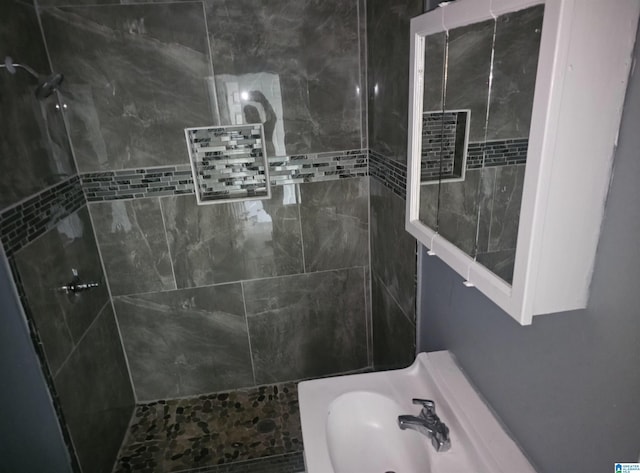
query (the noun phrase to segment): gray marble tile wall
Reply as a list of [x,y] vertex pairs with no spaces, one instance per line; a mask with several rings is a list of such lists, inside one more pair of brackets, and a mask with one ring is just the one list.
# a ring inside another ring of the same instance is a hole
[[[65,72],[67,80],[62,91],[70,118],[70,131],[84,185],[95,187],[89,207],[139,400],[198,394],[276,380],[281,381],[367,368],[368,362],[366,279],[369,265],[368,180],[366,176],[366,68],[360,63],[366,52],[363,0],[317,2],[313,0],[166,2],[40,1],[44,34],[54,66]],[[177,170],[189,162],[183,128],[262,122],[265,132],[265,146],[276,182],[271,199],[197,206],[192,191],[190,185],[153,194],[151,188],[103,188],[119,186],[117,172],[165,167]],[[315,349],[331,342],[335,354],[316,354]]]
[[186,127],[231,124],[260,121],[265,127],[267,155],[271,156],[362,148],[366,136],[361,113],[364,75],[360,66],[360,55],[364,41],[359,22],[358,0],[318,2],[312,0],[168,2],[130,3],[97,1],[41,1],[44,32],[54,66],[65,72],[67,79],[63,92],[70,114],[72,141],[77,151],[79,169],[85,172],[188,163],[182,130]]
[[173,291],[116,297],[115,306],[130,364],[136,393],[139,400],[165,399],[226,390],[242,386],[253,385],[253,371],[241,283],[219,285]]
[[488,87],[491,70],[491,64],[494,29],[494,20],[489,20],[450,30],[448,39],[447,72],[446,88],[444,92],[444,108],[449,110],[462,108],[470,109],[469,142],[485,141],[485,132],[489,91]]
[[[411,18],[423,12],[423,0],[404,0],[391,3],[380,0],[368,0],[367,5],[367,49],[368,121],[370,160],[370,227],[372,298],[372,351],[374,367],[391,368],[409,365],[415,355],[415,308],[416,242],[404,229],[404,218],[407,152],[408,82],[409,56],[409,23]],[[426,110],[441,110],[427,107]]]
[[90,7],[41,8],[41,15],[45,38],[54,67],[64,72],[66,79],[62,91],[70,119],[70,133],[80,171],[112,170],[146,166],[188,163],[183,127],[209,125],[212,119],[207,83],[211,68],[205,22],[201,3],[179,3],[127,5],[105,5]]
[[372,277],[373,295],[372,301],[373,311],[372,321],[373,325],[373,358],[376,369],[398,368],[410,365],[415,360],[416,340],[416,334],[415,319],[407,317],[391,294],[377,276]]
[[[361,98],[364,91],[360,63],[361,36],[357,0],[332,0],[320,2],[313,0],[208,0],[204,1],[218,96],[223,95],[225,84],[236,82],[266,97],[268,102],[256,100],[258,109],[263,108],[277,119],[272,141],[277,155],[360,148],[366,131],[362,127]],[[273,84],[276,79],[281,91],[280,96],[270,93],[266,84]],[[278,135],[278,122],[282,122],[284,137]],[[220,112],[223,119],[227,113],[221,102]],[[271,73],[272,80],[266,80],[264,73]],[[269,132],[265,125],[266,138],[269,143]],[[284,153],[277,149],[287,149]]]
[[[0,71],[0,164],[0,211],[48,187],[72,177],[76,172],[61,109],[55,94],[44,100],[38,100],[34,93],[39,82],[20,67],[12,75],[3,67]],[[6,56],[11,56],[14,62],[28,65],[37,72],[45,76],[51,73],[35,9],[25,3],[8,0],[0,3],[0,17],[6,20],[0,23],[0,57],[3,63]]]
[[384,0],[368,0],[367,5],[367,46],[368,116],[369,148],[382,155],[406,164],[408,127],[409,63],[409,25],[410,19],[422,13],[424,1],[420,0],[402,0],[391,3]]
[[[51,376],[53,397],[62,409],[64,427],[68,431],[75,453],[83,471],[110,472],[129,421],[135,402],[129,374],[113,312],[88,211],[85,206],[60,221],[51,229],[16,252],[12,257],[15,274],[23,296],[23,304],[44,351],[44,361]],[[97,282],[99,287],[80,294],[68,294],[58,289],[71,281],[73,268],[77,270],[82,282]]]
[[[119,322],[138,400],[149,400],[184,396],[363,369],[369,366],[367,332],[369,246],[368,177],[273,187],[271,199],[197,206],[194,195],[89,203]],[[333,347],[330,354],[320,348],[329,344]]]
[[[55,93],[44,100],[37,100],[34,94],[38,81],[19,67],[14,76],[0,68],[0,237],[4,251],[8,255],[13,275],[29,325],[32,341],[40,358],[43,372],[48,384],[74,470],[81,471],[110,472],[135,403],[134,395],[99,256],[68,136],[63,104]],[[5,20],[0,25],[0,57],[11,56],[16,63],[26,64],[45,78],[51,70],[36,10],[27,2],[5,1],[0,6],[0,16]],[[92,281],[100,284],[97,288],[80,295],[69,295],[57,289],[73,280],[72,269],[77,269],[83,282]]]
[[357,370],[367,366],[367,348],[364,298],[365,288],[365,267],[326,271],[243,283],[245,294],[247,317],[252,349],[256,384],[264,384],[283,379],[301,379]]
[[405,201],[373,177],[370,181],[370,215],[372,286],[373,356],[374,368],[390,368],[406,366],[412,362],[415,355],[416,269],[416,240],[404,230]]
[[500,16],[497,21],[495,35],[494,59],[492,73],[492,86],[487,127],[487,140],[528,137],[530,124],[540,43],[544,10],[544,5],[538,5],[527,9]]

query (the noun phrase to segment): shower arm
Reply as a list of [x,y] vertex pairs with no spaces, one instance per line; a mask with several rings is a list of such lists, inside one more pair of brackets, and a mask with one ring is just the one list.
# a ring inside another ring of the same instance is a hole
[[54,73],[47,77],[42,82],[39,74],[35,72],[32,68],[25,64],[14,63],[12,58],[9,56],[5,56],[4,64],[0,64],[0,68],[5,68],[11,74],[16,74],[16,68],[20,68],[26,71],[37,80],[39,84],[35,90],[36,99],[42,100],[48,97],[59,88],[64,79],[63,75],[58,73]]
[[13,63],[12,57],[6,56],[3,64],[0,64],[0,68],[6,68],[9,73],[14,74],[16,73],[16,68],[20,68],[25,70],[37,80],[40,80],[40,76],[29,66],[25,64]]

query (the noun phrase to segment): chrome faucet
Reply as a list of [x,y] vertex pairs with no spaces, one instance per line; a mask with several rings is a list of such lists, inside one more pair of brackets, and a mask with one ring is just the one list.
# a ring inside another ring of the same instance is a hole
[[413,404],[422,405],[422,410],[418,416],[408,415],[402,415],[398,416],[398,423],[401,430],[410,429],[415,430],[427,436],[431,441],[436,451],[441,452],[449,450],[451,443],[449,435],[449,428],[440,420],[435,411],[435,404],[433,401],[424,399],[412,399]]

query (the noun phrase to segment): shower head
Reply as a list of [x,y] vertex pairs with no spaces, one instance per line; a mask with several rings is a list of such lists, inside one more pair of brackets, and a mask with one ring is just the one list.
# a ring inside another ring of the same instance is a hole
[[0,64],[0,68],[4,68],[11,74],[16,74],[16,69],[19,68],[24,70],[37,80],[40,82],[36,89],[35,92],[35,96],[40,100],[44,99],[50,96],[61,84],[63,82],[64,76],[59,73],[55,73],[46,78],[43,82],[39,81],[41,76],[33,70],[29,65],[14,63],[12,57],[6,56],[3,64]]
[[60,86],[64,79],[64,75],[59,73],[55,73],[50,76],[43,82],[39,84],[35,91],[35,95],[40,101],[50,96]]

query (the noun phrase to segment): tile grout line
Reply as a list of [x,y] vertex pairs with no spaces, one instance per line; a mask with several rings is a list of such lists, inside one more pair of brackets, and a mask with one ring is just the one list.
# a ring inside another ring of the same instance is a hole
[[203,17],[208,54],[208,63],[210,75],[209,79],[213,81],[213,86],[206,87],[209,94],[209,107],[212,114],[213,121],[220,123],[220,113],[219,109],[215,83],[215,75],[213,63],[213,54],[211,46],[210,35],[205,3],[203,0],[201,4]]
[[294,277],[305,276],[322,273],[346,271],[348,270],[366,268],[366,265],[360,265],[358,266],[351,266],[340,268],[313,271],[306,273],[295,273],[282,275],[270,276],[248,279],[243,279],[217,283],[206,284],[197,286],[175,289],[164,290],[125,294],[120,294],[112,297],[118,299],[126,297],[133,297],[159,293],[160,292],[171,292],[180,291],[188,289],[193,289],[213,287],[258,281]]
[[364,72],[363,76],[364,80],[364,89],[361,96],[364,107],[364,133],[365,141],[361,144],[364,144],[363,148],[367,150],[367,162],[368,160],[369,134],[368,132],[369,120],[368,121],[369,114],[369,84],[368,61],[368,51],[369,47],[368,42],[368,17],[367,4],[366,0],[362,0],[362,8],[364,17],[363,21],[364,21],[363,29],[364,37],[362,41],[362,45],[365,53],[362,55],[361,60],[364,64]]
[[367,355],[367,365],[368,367],[372,365],[370,362],[370,354],[369,331],[369,325],[370,327],[369,320],[368,309],[370,305],[367,302],[367,273],[366,268],[363,268],[363,290],[365,301],[365,332],[365,336]]
[[368,363],[372,368],[374,366],[373,339],[373,285],[372,277],[373,278],[372,253],[372,237],[371,224],[372,220],[371,191],[371,175],[368,176],[368,185],[369,189],[368,196],[368,234],[369,264],[369,290],[367,295],[369,303],[369,308],[367,316],[368,323],[367,330],[368,362]]
[[[362,60],[363,56],[362,49],[361,21],[360,0],[356,0],[356,24],[358,43],[358,73],[360,85],[359,88],[359,110],[360,120],[359,118],[360,126],[360,140],[361,148],[363,148],[364,140],[366,133],[363,121],[364,113],[363,108],[363,97],[366,97],[366,79],[363,85],[363,69]],[[365,66],[365,72],[366,70],[366,64]]]
[[94,218],[88,203],[87,205],[87,209],[89,216],[98,254],[100,260],[105,281],[116,325],[118,332],[120,345],[123,353],[135,404],[138,404],[138,399],[131,367],[124,342],[123,336],[114,302],[114,297],[111,290],[111,286],[104,261],[101,246],[96,229]]
[[[386,285],[379,276],[379,275],[376,274],[375,276],[379,283],[383,288],[387,294],[388,294],[407,320],[415,327],[417,322],[407,315],[402,307],[395,297]],[[416,264],[417,262],[417,257],[416,259]]]
[[298,216],[299,224],[301,249],[303,268],[303,274],[308,274],[307,271],[305,252],[303,232],[302,225],[302,215],[301,211],[302,203],[302,199],[301,184],[295,184],[298,200],[298,206],[297,204],[298,212]]
[[249,328],[248,319],[244,282],[240,282],[241,291],[243,302],[245,320],[245,324],[247,328],[247,337],[249,348],[249,352],[252,368],[252,372],[254,385],[258,384],[257,383],[256,378],[256,373],[253,353]]
[[72,339],[73,347],[69,354],[65,358],[64,360],[54,374],[52,374],[53,378],[55,379],[65,366],[69,360],[73,355],[76,351],[79,346],[86,337],[89,331],[91,330],[103,313],[110,301],[108,299],[101,307],[98,312],[96,316],[89,325],[78,340],[77,343],[73,341],[73,337]]

